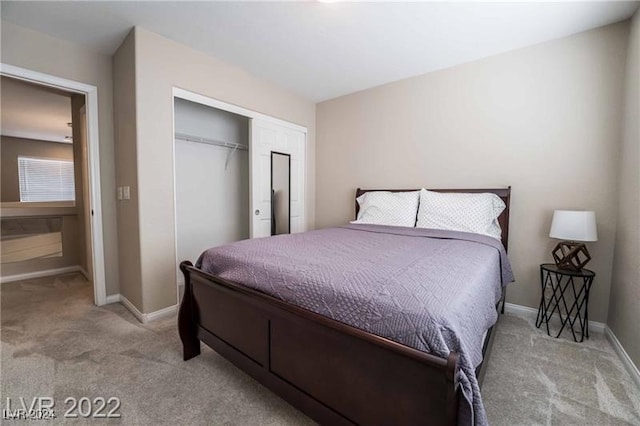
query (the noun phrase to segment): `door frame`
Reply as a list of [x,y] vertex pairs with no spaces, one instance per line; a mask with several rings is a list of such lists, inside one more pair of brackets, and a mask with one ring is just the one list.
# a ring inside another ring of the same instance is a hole
[[[308,128],[303,126],[280,119],[255,111],[229,103],[185,89],[174,86],[172,88],[172,139],[174,140],[172,154],[173,192],[174,220],[174,250],[176,257],[176,265],[183,260],[178,258],[177,206],[176,181],[175,122],[175,98],[178,98],[207,106],[246,117],[250,119],[258,119],[302,132],[305,138],[304,142],[305,146],[302,162],[305,166],[305,179],[303,183],[304,190],[306,189],[307,157],[307,152],[306,145],[308,141]],[[176,271],[177,304],[180,303],[180,287],[183,283],[182,274],[178,267]],[[250,198],[252,189],[250,186]],[[248,148],[251,149],[251,143]]]
[[61,89],[65,91],[85,95],[87,142],[87,164],[89,184],[89,205],[93,214],[90,221],[91,225],[91,238],[93,270],[94,303],[99,306],[107,304],[105,269],[101,190],[101,181],[99,151],[98,98],[97,86],[95,86],[39,72],[3,63],[0,63],[0,75],[45,86]]

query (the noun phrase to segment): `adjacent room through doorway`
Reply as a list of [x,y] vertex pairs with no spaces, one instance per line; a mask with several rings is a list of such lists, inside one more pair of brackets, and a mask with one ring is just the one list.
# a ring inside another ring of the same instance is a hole
[[1,282],[6,282],[78,271],[89,281],[93,282],[93,265],[87,146],[86,101],[85,95],[2,76],[2,134],[0,143],[2,181],[0,195],[2,210],[0,217],[2,242],[1,251]]

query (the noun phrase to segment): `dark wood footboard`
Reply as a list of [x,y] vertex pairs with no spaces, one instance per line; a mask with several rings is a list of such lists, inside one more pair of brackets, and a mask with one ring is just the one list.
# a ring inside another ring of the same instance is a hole
[[182,262],[180,268],[185,277],[185,290],[179,313],[179,331],[183,346],[185,361],[200,354],[200,340],[310,417],[323,424],[456,425],[459,391],[455,383],[459,355],[453,352],[445,359],[416,350],[319,315],[199,270],[189,262]]

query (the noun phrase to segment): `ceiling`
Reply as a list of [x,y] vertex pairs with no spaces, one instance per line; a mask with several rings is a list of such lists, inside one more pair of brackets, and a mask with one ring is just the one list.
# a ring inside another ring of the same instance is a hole
[[313,101],[321,101],[390,82],[467,62],[511,50],[574,34],[629,18],[638,7],[638,2],[614,2],[610,1],[570,2],[382,2],[366,3],[280,2],[23,2],[2,1],[1,14],[5,20],[83,45],[102,53],[113,54],[132,26],[137,25],[236,65],[257,76],[289,89]]
[[64,143],[72,143],[64,136],[72,136],[72,129],[66,124],[72,121],[71,116],[71,102],[70,95],[45,87],[35,85],[11,78],[1,77],[0,81],[1,97],[1,135],[22,138]]

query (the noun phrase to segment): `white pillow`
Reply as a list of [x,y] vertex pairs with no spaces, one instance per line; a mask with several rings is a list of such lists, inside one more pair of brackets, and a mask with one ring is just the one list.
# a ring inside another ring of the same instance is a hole
[[492,193],[439,193],[422,189],[420,193],[420,202],[416,227],[460,231],[487,235],[497,239],[501,239],[501,229],[497,218],[507,206],[500,197]]
[[364,194],[357,198],[359,209],[357,220],[350,222],[356,224],[372,224],[411,227],[415,226],[420,191],[400,192],[376,191],[372,191]]

